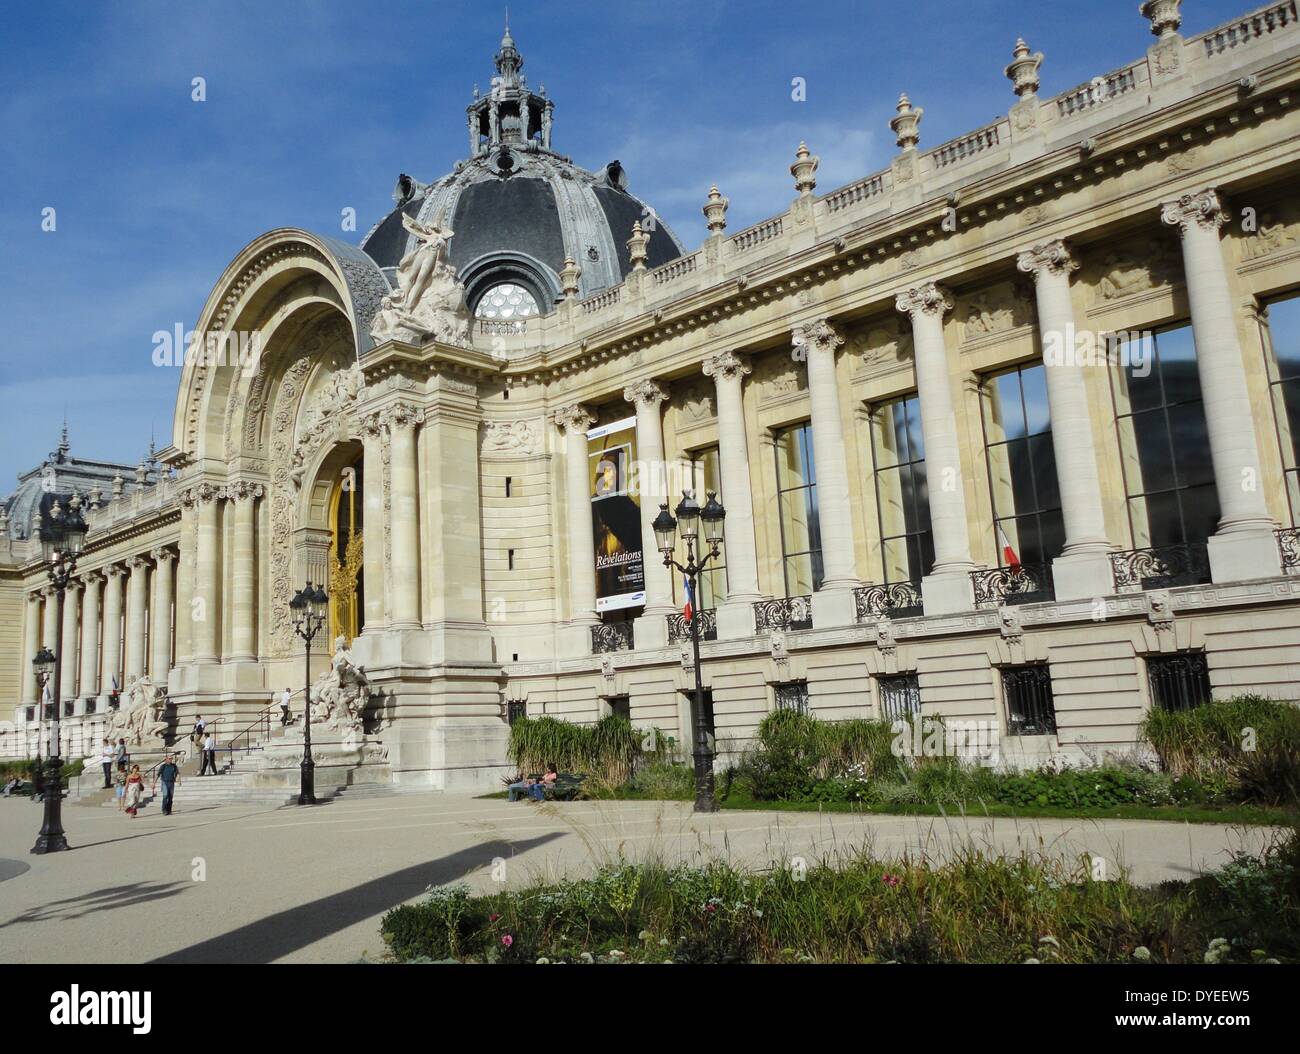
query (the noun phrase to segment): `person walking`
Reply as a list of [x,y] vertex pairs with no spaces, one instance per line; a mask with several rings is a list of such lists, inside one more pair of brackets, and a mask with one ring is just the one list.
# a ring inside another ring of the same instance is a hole
[[114,756],[113,746],[109,738],[104,738],[102,744],[100,759],[102,766],[104,778],[104,788],[108,789],[112,787],[112,775]]
[[143,777],[140,770],[139,765],[133,765],[125,783],[125,802],[124,811],[133,818],[137,816],[139,808],[143,800]]
[[290,709],[291,699],[291,691],[287,686],[279,697],[279,705],[281,712],[281,720],[282,726],[287,726],[291,719]]
[[126,789],[127,775],[124,770],[119,770],[114,774],[115,794],[116,803],[119,812],[124,810]]
[[216,756],[216,739],[213,733],[209,732],[204,735],[202,743],[203,758],[200,775],[210,774],[217,775]]
[[196,715],[196,719],[192,731],[190,739],[196,751],[201,749],[202,740],[204,736],[206,725],[201,715]]
[[118,771],[126,771],[129,757],[125,738],[120,738],[115,749],[115,758]]
[[163,785],[163,793],[161,805],[162,815],[171,815],[173,806],[175,786],[179,783],[179,768],[176,764],[174,754],[168,754],[158,771],[153,790],[156,795],[157,789],[157,780],[161,780]]

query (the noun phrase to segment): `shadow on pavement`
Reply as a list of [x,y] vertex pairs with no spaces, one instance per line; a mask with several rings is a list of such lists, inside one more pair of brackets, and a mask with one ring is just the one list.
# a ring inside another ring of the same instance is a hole
[[412,866],[355,887],[273,915],[151,961],[158,964],[193,963],[245,964],[270,962],[392,908],[424,892],[427,887],[459,880],[498,856],[508,858],[564,836],[556,833],[516,842],[495,841],[479,844],[437,859]]
[[98,912],[114,910],[177,895],[189,887],[190,883],[175,882],[163,883],[140,882],[106,888],[90,893],[62,899],[31,908],[0,925],[0,929],[26,922],[35,922],[51,920],[70,921]]

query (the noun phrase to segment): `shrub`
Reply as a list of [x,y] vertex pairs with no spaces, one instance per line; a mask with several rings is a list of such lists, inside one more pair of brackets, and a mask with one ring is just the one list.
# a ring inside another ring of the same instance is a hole
[[692,800],[695,792],[695,776],[693,766],[664,761],[653,761],[641,767],[628,783],[628,788],[637,794],[650,798],[669,800]]
[[1275,805],[1300,803],[1300,709],[1293,704],[1245,694],[1230,700],[1214,702],[1190,710],[1173,712],[1156,707],[1147,715],[1142,730],[1158,755],[1163,771],[1178,779],[1188,777],[1212,789],[1212,797],[1228,792],[1242,800]]
[[381,933],[396,958],[408,961],[418,958],[429,960],[442,960],[463,954],[471,935],[479,921],[475,919],[469,889],[464,884],[434,889],[425,900],[417,905],[403,905],[388,912],[381,921]]
[[610,714],[589,727],[549,717],[519,719],[511,728],[508,749],[509,756],[523,774],[542,771],[551,761],[564,771],[592,776],[596,782],[612,786],[623,785],[642,764],[665,760],[669,754],[670,740],[657,729],[637,729],[625,718]]

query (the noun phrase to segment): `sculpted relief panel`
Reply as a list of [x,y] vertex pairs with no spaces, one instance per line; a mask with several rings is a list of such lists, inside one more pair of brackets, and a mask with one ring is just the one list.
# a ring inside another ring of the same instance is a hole
[[862,364],[868,371],[884,371],[910,361],[913,355],[913,346],[910,328],[902,319],[891,319],[881,320],[849,335],[847,345],[848,354],[861,357]]
[[806,373],[790,354],[783,354],[778,352],[763,357],[754,365],[754,382],[760,386],[760,401],[770,401],[792,395],[805,390],[807,386]]
[[1182,275],[1177,245],[1172,240],[1162,239],[1155,242],[1133,243],[1112,247],[1097,255],[1088,267],[1087,278],[1093,288],[1093,303],[1102,305],[1175,283]]
[[985,336],[1009,331],[1029,324],[1033,320],[1029,302],[1015,282],[1006,281],[966,295],[958,302],[957,315],[963,324],[964,339],[970,340]]
[[1246,223],[1244,218],[1232,225],[1241,248],[1241,259],[1245,262],[1260,260],[1300,244],[1300,209],[1289,202],[1277,202],[1263,208],[1251,218],[1252,222]]

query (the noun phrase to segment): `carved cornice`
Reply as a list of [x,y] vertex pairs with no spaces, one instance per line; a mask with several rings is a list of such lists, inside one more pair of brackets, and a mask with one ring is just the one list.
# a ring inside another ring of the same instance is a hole
[[954,307],[954,300],[947,290],[932,281],[906,290],[896,295],[896,310],[913,317],[917,315],[934,315],[940,318]]
[[747,357],[739,355],[732,351],[723,351],[704,360],[702,370],[705,376],[712,377],[716,380],[725,379],[741,378],[752,373],[752,368]]
[[1079,269],[1080,265],[1067,244],[1060,238],[1052,241],[1034,246],[1020,253],[1017,258],[1017,267],[1019,271],[1032,275],[1035,281],[1044,273],[1056,276],[1066,276]]
[[595,422],[596,418],[582,404],[575,404],[555,410],[552,414],[552,420],[559,429],[566,434],[584,433],[589,430]]
[[792,342],[795,347],[803,349],[806,353],[823,352],[833,354],[837,348],[845,343],[845,339],[836,327],[826,318],[812,323],[795,327],[792,332]]
[[1216,231],[1228,221],[1223,202],[1217,190],[1213,187],[1183,195],[1174,201],[1164,203],[1161,208],[1161,220],[1165,225],[1177,227],[1184,236],[1193,225],[1202,230]]
[[623,395],[624,400],[637,406],[645,405],[651,407],[656,407],[668,398],[668,393],[659,383],[651,379],[646,379],[635,383],[624,388]]

